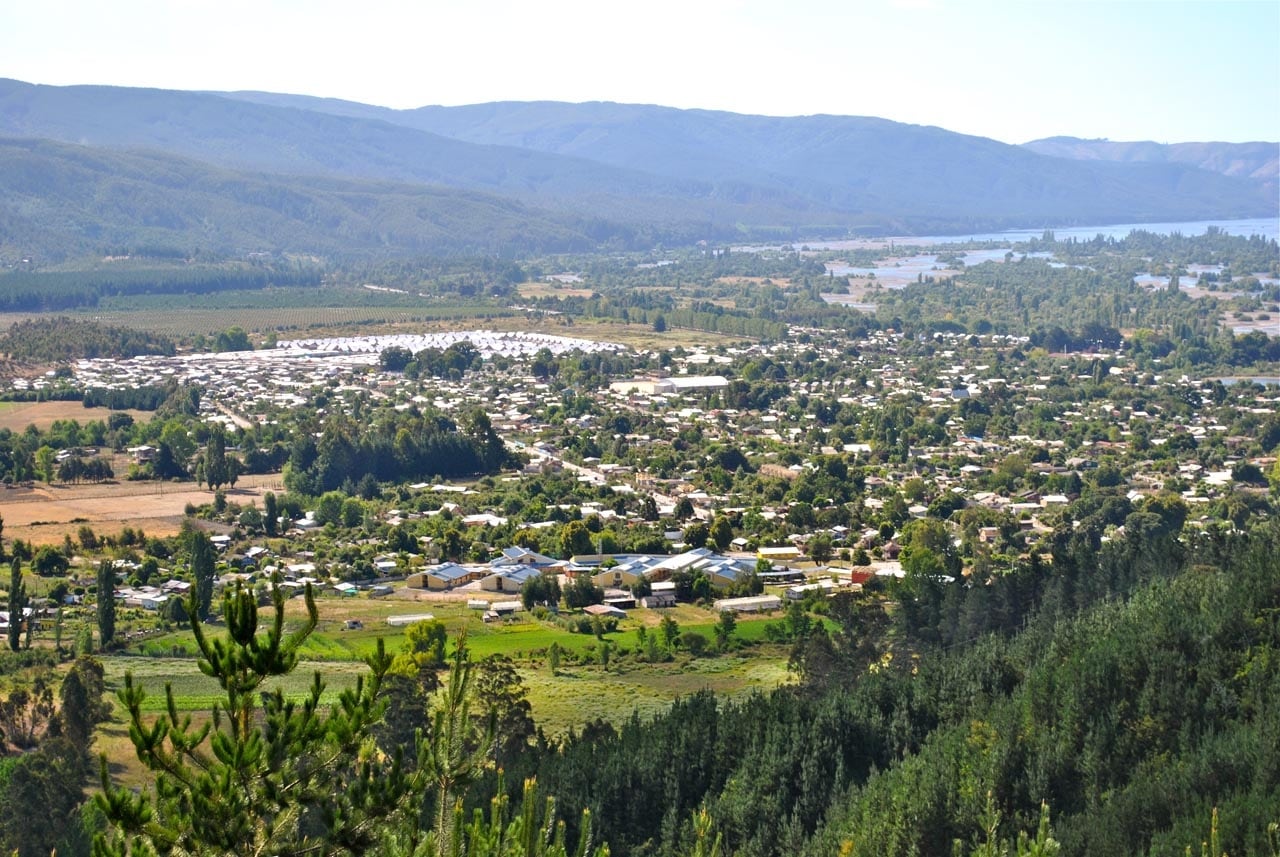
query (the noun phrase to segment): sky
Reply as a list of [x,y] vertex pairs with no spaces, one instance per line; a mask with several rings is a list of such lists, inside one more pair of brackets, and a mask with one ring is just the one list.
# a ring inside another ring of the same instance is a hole
[[669,0],[73,0],[0,0],[0,77],[53,85],[90,84],[212,90],[250,89],[338,98],[396,108],[509,100],[616,101],[783,116],[819,113],[876,116],[1018,143],[1053,135],[1157,142],[1280,140],[1280,0]]

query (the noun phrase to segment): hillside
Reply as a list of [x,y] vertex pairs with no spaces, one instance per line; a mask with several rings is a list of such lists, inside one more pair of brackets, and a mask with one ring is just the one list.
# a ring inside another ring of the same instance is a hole
[[1227,143],[1223,142],[1197,142],[1161,144],[1150,141],[1131,141],[1090,140],[1071,137],[1053,137],[1027,142],[1024,147],[1039,154],[1076,160],[1134,163],[1166,163],[1183,164],[1229,176],[1248,178],[1274,187],[1280,175],[1280,143],[1272,142]]
[[522,148],[581,158],[632,170],[690,180],[730,182],[796,191],[815,203],[850,213],[881,213],[919,224],[931,219],[962,221],[967,218],[1036,223],[1150,219],[1159,210],[1181,219],[1223,205],[1237,212],[1249,208],[1268,213],[1275,211],[1274,199],[1248,183],[1207,176],[1198,164],[1168,163],[1116,164],[1040,156],[1024,148],[926,126],[908,125],[870,117],[827,116],[773,117],[609,103],[508,102],[399,111],[334,100],[259,93],[230,93],[228,97],[397,124],[477,144]]
[[0,80],[0,135],[41,138],[96,147],[164,152],[239,170],[432,185],[498,194],[543,208],[554,208],[588,219],[602,218],[663,225],[692,221],[703,223],[697,238],[706,237],[707,224],[819,224],[832,222],[833,211],[782,189],[749,188],[644,173],[577,158],[508,147],[473,144],[382,121],[341,117],[317,111],[258,105],[210,94],[94,86],[50,87]]
[[172,248],[185,255],[196,250],[241,254],[256,251],[289,251],[333,255],[381,253],[510,253],[588,248],[619,233],[607,224],[595,224],[591,236],[568,217],[534,209],[512,200],[455,190],[382,182],[277,176],[229,170],[170,155],[114,151],[42,141],[0,139],[0,257],[37,257],[47,261],[71,255],[100,254],[119,248]]
[[1267,215],[1276,211],[1276,201],[1253,182],[1176,164],[1127,164],[1056,159],[981,138],[872,118],[825,116],[779,118],[619,104],[507,103],[397,111],[339,101],[253,93],[219,94],[88,86],[52,87],[0,80],[0,134],[41,138],[105,148],[153,149],[239,170],[434,185],[501,195],[541,209],[557,210],[583,223],[625,223],[637,235],[681,234],[701,237],[832,233],[966,231],[979,227],[1114,222]]

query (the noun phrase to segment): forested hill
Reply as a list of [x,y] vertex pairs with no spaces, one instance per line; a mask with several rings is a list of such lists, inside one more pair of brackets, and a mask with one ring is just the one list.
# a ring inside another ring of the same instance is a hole
[[797,228],[808,234],[856,229],[899,232],[967,231],[981,227],[1136,221],[1267,215],[1277,204],[1250,182],[1180,165],[1093,163],[1046,157],[995,141],[869,118],[827,116],[775,118],[632,105],[517,103],[395,111],[328,100],[247,94],[231,95],[106,87],[52,87],[0,80],[0,133],[105,147],[154,149],[241,170],[426,184],[497,194],[580,219],[627,223],[643,233],[670,223],[698,224],[705,238],[741,227],[744,237],[763,227]]
[[1180,163],[1226,175],[1248,178],[1275,188],[1280,174],[1280,142],[1227,143],[1223,142],[1195,142],[1164,144],[1147,141],[1129,141],[1091,140],[1072,137],[1051,137],[1028,142],[1024,147],[1040,154],[1078,160],[1113,161],[1121,162]]
[[[1221,854],[1275,854],[1280,818],[1280,581],[1274,564],[1280,533],[1274,521],[1247,536],[1203,533],[1185,544],[1178,539],[1178,502],[1126,515],[1123,494],[1099,504],[1079,504],[1077,526],[1066,520],[1055,534],[1052,561],[1022,560],[984,582],[921,578],[894,585],[898,603],[887,613],[880,603],[845,595],[830,602],[832,633],[793,610],[780,625],[792,640],[802,684],[740,703],[720,703],[709,693],[690,696],[650,722],[635,718],[617,730],[597,721],[563,744],[523,755],[507,774],[532,775],[565,806],[589,806],[600,838],[620,857],[689,855],[690,818],[704,807],[723,842],[722,853],[744,857],[805,857],[1014,853],[998,846],[1035,829],[1046,804],[1063,857],[1181,854],[1208,839],[1217,808]],[[1099,538],[1106,518],[1124,520],[1124,536],[1106,543]],[[1018,850],[1017,854],[1055,854],[1055,850]]]
[[228,97],[394,123],[474,143],[516,147],[583,158],[658,175],[792,189],[814,201],[847,212],[882,213],[921,222],[931,218],[1000,218],[1035,222],[1104,221],[1126,210],[1141,218],[1158,209],[1186,213],[1216,198],[1219,204],[1253,206],[1275,212],[1275,198],[1246,183],[1210,181],[1186,164],[1115,165],[1036,156],[1025,148],[930,127],[903,124],[871,117],[832,116],[772,117],[616,103],[507,102],[398,111],[336,100],[260,93],[229,93]]
[[590,236],[578,220],[491,195],[417,185],[275,175],[229,170],[170,155],[116,151],[42,141],[0,138],[0,256],[50,259],[141,248],[171,249],[183,256],[199,250],[237,254],[259,251],[297,251],[333,256],[379,253],[442,253],[473,252],[499,254],[587,249],[622,233],[609,223],[594,222]]

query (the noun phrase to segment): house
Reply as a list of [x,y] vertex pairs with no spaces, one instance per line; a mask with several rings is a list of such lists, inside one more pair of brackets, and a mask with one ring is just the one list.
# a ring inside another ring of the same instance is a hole
[[803,555],[801,551],[798,547],[791,545],[792,546],[770,547],[759,547],[757,553],[757,557],[771,562],[799,560]]
[[677,603],[676,595],[674,590],[653,591],[648,595],[641,597],[640,602],[641,606],[647,609],[661,609],[675,607]]
[[555,559],[527,549],[520,546],[511,546],[503,549],[500,556],[491,562],[492,567],[515,565],[533,566],[543,568],[560,565],[561,561]]
[[623,610],[634,609],[636,605],[636,600],[633,594],[629,591],[621,589],[605,589],[604,594],[603,603]]
[[491,513],[479,513],[462,517],[462,522],[464,526],[471,527],[483,526],[488,527],[496,527],[506,525],[508,518],[495,515]]
[[811,583],[794,585],[787,588],[785,595],[788,601],[797,601],[802,600],[812,592],[820,592],[827,595],[833,594],[839,587],[837,583],[828,579],[823,579]]
[[483,621],[488,622],[520,612],[523,608],[520,601],[496,601],[491,604],[489,610],[483,614]]
[[447,590],[474,581],[482,572],[466,568],[455,563],[443,563],[439,565],[429,567],[408,577],[407,582],[409,588],[433,590]]
[[604,588],[630,587],[645,577],[646,569],[642,563],[635,562],[615,565],[607,568],[600,568],[591,575],[595,585]]
[[781,599],[774,595],[760,595],[736,598],[717,599],[714,603],[714,607],[717,611],[726,612],[767,612],[780,609],[781,605]]
[[532,578],[541,577],[542,571],[530,565],[517,565],[509,567],[496,566],[494,572],[480,579],[481,588],[488,591],[501,592],[519,592],[526,582]]
[[615,606],[608,604],[594,604],[583,607],[583,612],[588,615],[595,617],[606,618],[604,617],[623,618],[627,617],[625,611]]
[[314,530],[321,526],[320,522],[317,520],[313,511],[308,511],[303,517],[293,521],[292,524],[293,528],[304,531]]

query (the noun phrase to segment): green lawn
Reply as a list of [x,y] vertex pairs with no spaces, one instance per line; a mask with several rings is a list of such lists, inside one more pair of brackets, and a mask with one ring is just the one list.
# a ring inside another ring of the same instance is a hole
[[563,666],[554,677],[547,667],[521,669],[520,673],[527,687],[535,721],[549,734],[557,735],[597,718],[619,724],[636,711],[643,718],[650,717],[666,709],[678,697],[708,688],[727,700],[756,692],[767,692],[793,679],[786,669],[786,650],[772,649],[693,660],[680,658],[670,663],[648,664],[623,663],[606,671],[598,666]]
[[[102,658],[108,690],[113,691],[123,686],[125,672],[132,672],[136,684],[146,690],[148,695],[143,706],[145,712],[161,712],[166,706],[165,686],[172,686],[178,710],[188,712],[208,712],[215,701],[222,700],[221,691],[216,681],[200,673],[195,660],[188,658],[154,658],[109,656]],[[308,693],[316,672],[320,672],[325,686],[324,703],[332,703],[340,691],[354,686],[358,676],[367,672],[367,666],[358,662],[344,663],[301,661],[293,673],[267,682],[263,689],[272,690],[279,687],[290,697],[301,698]]]

